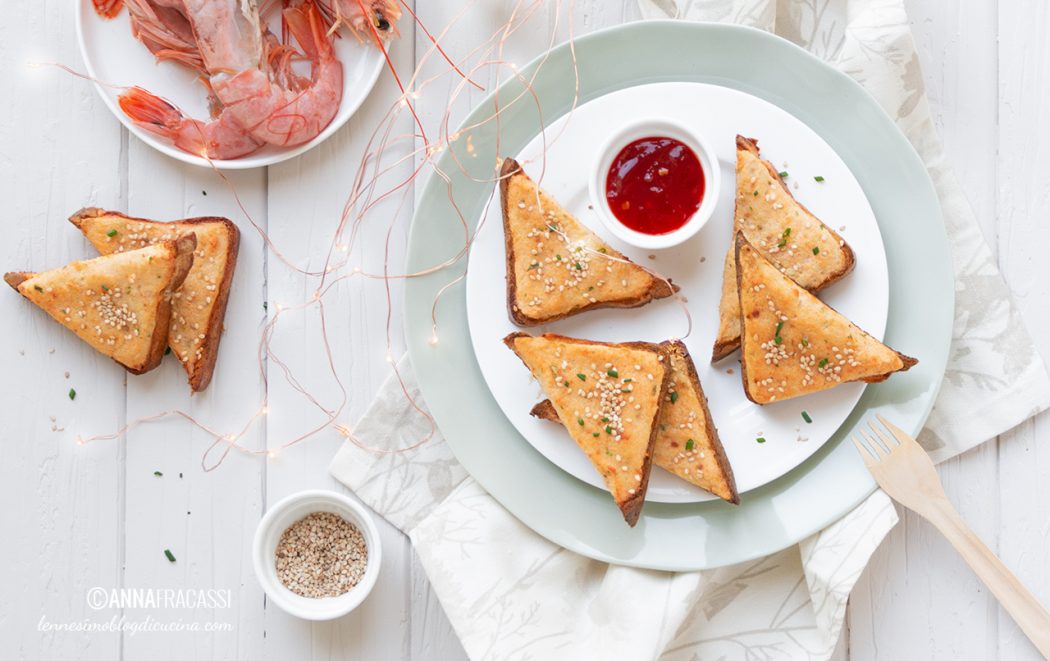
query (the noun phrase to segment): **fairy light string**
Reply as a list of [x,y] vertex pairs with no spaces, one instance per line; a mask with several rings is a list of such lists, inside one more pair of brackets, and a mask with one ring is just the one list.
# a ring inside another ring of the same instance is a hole
[[[393,283],[441,272],[463,262],[484,224],[500,178],[500,115],[521,102],[533,105],[543,127],[546,123],[533,83],[546,63],[556,42],[563,9],[568,15],[568,39],[574,82],[569,118],[579,102],[579,77],[574,39],[572,0],[555,0],[545,54],[529,77],[503,56],[508,40],[548,3],[543,0],[517,0],[506,22],[455,63],[440,43],[467,12],[477,11],[476,2],[465,2],[437,36],[428,31],[407,2],[401,2],[430,44],[418,59],[412,76],[402,82],[374,24],[370,36],[383,53],[400,92],[369,135],[320,268],[300,266],[286,256],[247,209],[230,179],[205,156],[212,169],[230,192],[239,211],[260,236],[267,251],[292,272],[315,282],[307,299],[296,304],[272,303],[260,336],[256,354],[264,401],[236,432],[221,432],[184,410],[173,409],[134,419],[112,433],[76,438],[77,445],[121,438],[140,425],[179,418],[212,438],[200,461],[205,473],[217,469],[231,454],[276,459],[288,448],[306,441],[331,427],[356,446],[375,454],[393,454],[417,450],[434,437],[437,425],[407,383],[393,355]],[[394,448],[373,447],[362,441],[347,424],[339,422],[349,405],[349,394],[340,374],[329,336],[326,299],[340,285],[356,278],[382,283],[386,308],[383,321],[386,360],[403,397],[426,424],[427,431],[407,446]],[[449,202],[463,235],[461,247],[452,255],[428,267],[412,272],[393,272],[390,255],[402,212],[413,203],[414,183],[426,171],[445,183]],[[335,385],[325,393],[337,395],[334,403],[325,403],[306,386],[296,371],[272,347],[279,323],[290,314],[301,314],[316,307],[326,377]],[[291,438],[265,448],[248,447],[240,441],[270,412],[270,369],[280,373],[288,387],[318,413],[321,420]],[[451,127],[454,111],[463,93],[484,89],[477,81],[491,77],[497,91],[506,74],[523,88],[507,100],[494,93],[492,111],[480,120],[454,131]],[[477,226],[473,228],[455,198],[451,173],[442,169],[437,157],[447,151],[457,174],[475,183],[494,185]],[[365,223],[381,216],[379,204],[395,205],[384,232],[381,271],[372,273],[361,264],[351,265]],[[494,124],[496,161],[489,176],[474,176],[452,145],[467,135],[466,153],[475,157],[470,133],[490,123]],[[437,140],[431,143],[414,103],[425,93],[434,94],[438,83],[454,75],[455,79],[437,124]],[[437,312],[442,296],[465,280],[465,270],[435,292],[430,311],[431,331],[429,346],[438,348],[440,340]],[[542,131],[543,148],[536,180],[542,184],[547,148],[561,136],[565,126],[553,137]],[[423,77],[431,58],[439,57],[448,65],[436,73]],[[413,130],[398,129],[406,110]],[[585,248],[599,258],[627,261],[615,256]],[[413,164],[407,177],[397,178],[409,162]],[[666,278],[643,266],[652,276],[670,284]],[[399,179],[386,187],[382,182],[392,176]],[[84,78],[64,65],[55,65]]]

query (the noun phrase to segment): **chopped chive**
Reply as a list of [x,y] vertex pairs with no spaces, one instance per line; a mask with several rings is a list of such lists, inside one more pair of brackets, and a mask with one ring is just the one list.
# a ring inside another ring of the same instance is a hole
[[41,286],[37,285],[34,285],[34,289],[39,292],[43,293],[44,291],[44,290]]
[[555,223],[550,223],[549,225],[548,223],[548,228],[552,230],[556,230],[558,229],[558,225]]
[[529,266],[527,270],[533,270],[539,267],[541,265],[537,262],[535,262]]
[[562,258],[560,254],[556,254],[556,260],[560,261]]
[[823,358],[819,361],[818,365],[821,369],[822,368],[826,367],[829,361],[827,358]]
[[613,432],[611,426],[607,426],[605,429],[605,431],[606,433],[611,435]]
[[809,415],[807,411],[803,410],[801,413],[802,418],[803,418],[806,423],[812,423],[812,419],[810,415]]
[[580,271],[583,271],[581,263],[577,261],[576,263],[575,261],[575,268]]
[[758,437],[757,439],[756,437],[756,442],[761,444],[766,442],[766,439],[763,437]]
[[610,419],[608,417],[604,417],[600,420],[605,423],[611,422],[610,421]]
[[690,438],[687,442],[684,448],[688,451],[692,451],[694,447],[694,440]]
[[582,418],[579,418],[577,421],[580,426],[584,426],[585,422]]
[[677,399],[678,399],[678,395],[677,391],[672,391],[670,394],[670,400],[672,404],[676,403]]
[[783,322],[778,322],[775,332],[774,337],[775,344],[779,345],[783,343],[783,339],[780,334],[781,330],[783,326]]
[[618,378],[618,371],[614,369],[611,369],[607,371],[607,376],[614,378]]
[[782,235],[785,239],[791,235],[791,227],[787,227],[784,231]]
[[605,254],[607,253],[607,249],[604,247],[602,247],[598,249],[599,254],[600,253]]
[[594,437],[598,437],[600,434],[599,432],[595,432],[591,435]]
[[786,239],[781,239],[778,243],[778,248],[782,248],[786,247],[787,243],[787,239],[785,238]]
[[628,378],[623,380],[623,383],[630,383],[634,380],[630,378]]
[[163,474],[163,473],[159,471],[155,471],[154,470],[153,475],[157,477],[161,477]]
[[70,400],[75,400],[77,394],[75,390],[76,389],[70,388],[68,392],[68,396]]
[[819,255],[820,250],[818,246],[817,248],[816,246],[812,248],[812,253],[815,255]]
[[756,190],[753,192],[753,196],[757,196],[759,192],[760,191]]
[[575,376],[582,381],[586,381],[586,375],[582,373],[579,373]]
[[112,229],[107,232],[107,236],[112,238],[113,237],[117,235],[118,233],[116,229]]
[[173,563],[177,560],[173,554],[169,549],[165,549],[164,554],[168,560],[168,561]]
[[782,171],[778,173],[779,177],[783,179],[783,178],[787,178],[789,175],[790,174],[786,171]]
[[819,183],[825,182],[825,178],[823,176],[817,175],[818,176],[814,176],[814,180]]
[[803,346],[804,347],[808,347],[809,344],[808,339],[804,338],[803,338],[801,342]]

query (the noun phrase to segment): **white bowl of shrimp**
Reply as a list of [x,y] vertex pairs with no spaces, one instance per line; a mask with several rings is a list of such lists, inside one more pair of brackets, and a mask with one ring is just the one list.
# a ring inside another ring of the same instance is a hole
[[[383,49],[396,44],[401,9],[398,0],[97,0],[78,0],[76,19],[77,34],[87,72],[108,107],[135,136],[166,155],[191,164],[222,169],[246,169],[272,165],[304,153],[336,132],[361,107],[388,63]],[[336,20],[340,26],[334,38],[329,29]],[[266,8],[261,16],[256,3]]]

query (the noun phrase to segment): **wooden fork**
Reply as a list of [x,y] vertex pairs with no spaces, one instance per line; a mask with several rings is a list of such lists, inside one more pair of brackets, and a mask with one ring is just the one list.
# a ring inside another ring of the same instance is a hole
[[878,419],[890,433],[870,421],[873,435],[861,430],[866,443],[853,436],[853,441],[879,486],[897,502],[915,512],[935,526],[955,548],[1045,658],[1050,659],[1050,614],[967,526],[947,498],[931,459],[915,439],[879,415]]

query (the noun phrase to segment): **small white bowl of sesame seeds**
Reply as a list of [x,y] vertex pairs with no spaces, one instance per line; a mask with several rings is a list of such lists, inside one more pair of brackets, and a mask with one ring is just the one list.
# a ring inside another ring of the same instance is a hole
[[256,576],[269,599],[287,613],[306,620],[321,621],[343,617],[362,603],[375,585],[381,564],[381,543],[373,517],[364,507],[346,496],[332,491],[314,490],[296,493],[278,502],[266,512],[257,527],[253,547],[253,564]]

